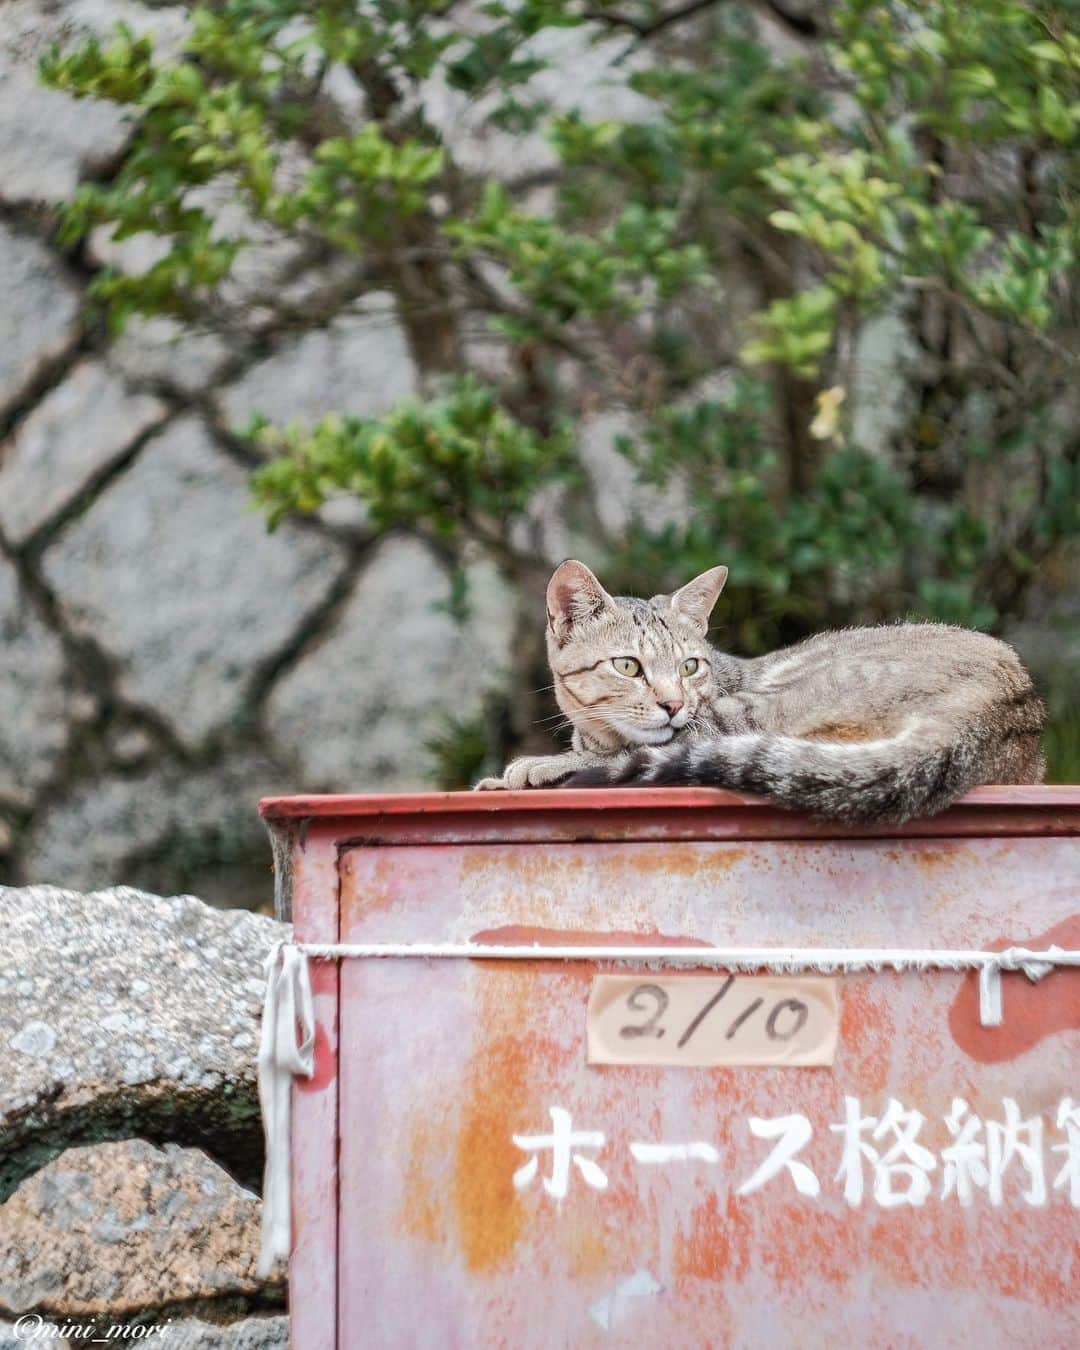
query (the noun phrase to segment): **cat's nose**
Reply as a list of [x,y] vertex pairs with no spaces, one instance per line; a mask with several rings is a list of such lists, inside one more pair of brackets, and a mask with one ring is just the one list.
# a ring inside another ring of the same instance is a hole
[[673,701],[660,701],[659,706],[668,714],[669,719],[673,719],[682,708],[684,706],[682,701],[671,700]]

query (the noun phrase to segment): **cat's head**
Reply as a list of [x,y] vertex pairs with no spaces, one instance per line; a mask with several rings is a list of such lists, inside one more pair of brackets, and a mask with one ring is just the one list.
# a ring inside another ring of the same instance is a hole
[[709,616],[725,582],[728,570],[720,565],[705,572],[674,593],[647,600],[610,596],[587,566],[571,559],[558,566],[547,588],[547,648],[559,707],[586,739],[586,743],[608,751],[631,745],[663,745],[688,724],[714,692],[714,653],[706,641]]

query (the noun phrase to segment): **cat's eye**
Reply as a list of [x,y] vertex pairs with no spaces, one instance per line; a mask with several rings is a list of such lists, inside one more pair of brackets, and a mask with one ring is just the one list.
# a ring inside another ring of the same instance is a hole
[[615,657],[612,662],[615,669],[622,675],[634,677],[640,675],[642,668],[640,662],[634,658],[630,657]]
[[700,661],[696,658],[687,658],[681,664],[679,668],[680,675],[685,676],[693,675],[698,669]]

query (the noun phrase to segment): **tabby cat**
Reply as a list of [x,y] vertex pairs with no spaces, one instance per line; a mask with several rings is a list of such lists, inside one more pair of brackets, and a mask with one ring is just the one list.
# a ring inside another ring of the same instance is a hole
[[705,640],[710,615],[727,577],[726,567],[711,568],[674,593],[649,600],[610,596],[585,564],[567,560],[554,572],[547,590],[547,642],[556,698],[573,729],[572,749],[564,754],[515,760],[500,779],[483,779],[481,789],[554,786],[707,785],[762,794],[785,806],[850,823],[896,823],[941,811],[975,784],[1040,782],[1045,771],[1040,742],[1045,712],[1027,672],[1011,647],[987,635],[947,625],[910,623],[827,632],[763,657],[745,660],[718,651]]

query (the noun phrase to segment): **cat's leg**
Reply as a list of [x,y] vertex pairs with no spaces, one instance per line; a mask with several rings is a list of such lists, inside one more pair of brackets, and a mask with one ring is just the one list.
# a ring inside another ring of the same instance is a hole
[[572,750],[558,755],[546,756],[521,757],[511,762],[504,771],[502,777],[491,777],[483,779],[476,784],[474,790],[516,790],[554,786],[572,774],[595,766],[611,758],[594,753]]

